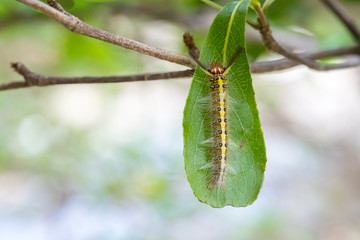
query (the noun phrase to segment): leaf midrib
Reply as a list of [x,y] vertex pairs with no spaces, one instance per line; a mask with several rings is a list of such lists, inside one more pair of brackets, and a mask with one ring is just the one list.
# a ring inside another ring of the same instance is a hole
[[242,1],[239,1],[232,12],[229,23],[228,22],[227,30],[225,38],[224,46],[223,51],[223,66],[225,66],[226,62],[226,55],[228,43],[229,38],[230,34],[231,27],[233,23],[235,16],[240,5]]

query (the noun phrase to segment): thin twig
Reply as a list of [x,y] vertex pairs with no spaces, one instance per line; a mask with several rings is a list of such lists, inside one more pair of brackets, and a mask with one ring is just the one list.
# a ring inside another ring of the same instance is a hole
[[354,23],[354,21],[349,17],[338,3],[333,0],[321,0],[323,3],[325,5],[336,15],[347,28],[353,36],[357,43],[360,45],[360,31],[359,31]]
[[188,52],[190,56],[196,63],[198,65],[203,69],[209,69],[203,65],[199,60],[200,52],[195,43],[194,42],[192,35],[189,33],[187,32],[183,34],[183,41],[187,48],[188,48]]
[[200,52],[195,43],[194,42],[192,35],[188,32],[185,32],[183,35],[183,41],[187,48],[188,48],[188,52],[191,57],[198,60],[200,53]]
[[47,5],[37,0],[16,0],[46,15],[55,19],[61,24],[72,32],[90,37],[135,51],[160,59],[175,63],[192,68],[196,66],[196,64],[189,57],[172,52],[150,46],[143,43],[139,42],[116,35],[117,34],[110,33],[87,24],[76,17],[66,12],[65,13],[53,7]]
[[343,64],[325,65],[320,64],[313,60],[305,57],[305,55],[295,54],[287,50],[278,44],[278,43],[274,38],[270,29],[270,27],[265,15],[260,6],[253,7],[258,15],[258,22],[260,27],[260,31],[263,41],[265,45],[268,49],[278,53],[289,59],[293,61],[298,62],[307,66],[310,68],[320,71],[325,71],[343,68]]
[[30,87],[35,86],[41,87],[53,85],[72,84],[106,83],[127,82],[144,81],[164,79],[170,79],[186,77],[191,77],[195,70],[191,69],[186,70],[162,73],[157,73],[142,75],[120,76],[94,77],[60,77],[46,76],[32,72],[26,66],[18,62],[16,62],[11,64],[11,65],[16,72],[23,76],[25,81],[18,81],[0,85],[0,90],[6,90],[22,88]]
[[[284,70],[297,66],[302,64],[298,62],[291,60],[287,58],[282,58],[282,59],[270,61],[250,63],[251,73],[266,73]],[[326,58],[340,57],[348,55],[360,55],[360,47],[349,47],[345,48],[342,48],[330,50],[321,51],[312,53],[306,53],[300,54],[300,56],[309,59],[313,60],[328,59]],[[358,61],[348,62],[337,64],[337,69],[341,69],[355,67],[360,66],[360,58]]]

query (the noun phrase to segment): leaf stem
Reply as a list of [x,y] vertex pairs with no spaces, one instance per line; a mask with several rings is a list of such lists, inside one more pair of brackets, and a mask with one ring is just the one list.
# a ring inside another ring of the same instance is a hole
[[201,1],[210,6],[219,10],[220,10],[224,7],[216,3],[209,0],[201,0]]

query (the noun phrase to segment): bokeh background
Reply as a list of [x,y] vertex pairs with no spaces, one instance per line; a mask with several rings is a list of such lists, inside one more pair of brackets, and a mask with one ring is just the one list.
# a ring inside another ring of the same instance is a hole
[[[360,68],[318,73],[301,66],[290,70],[277,73],[252,75],[266,144],[268,160],[263,188],[254,204],[245,208],[232,208],[214,209],[201,203],[194,197],[185,175],[182,153],[182,112],[191,82],[191,78],[117,84],[75,85],[24,89],[0,92],[0,240],[26,240],[71,239],[78,240],[159,239],[249,239],[354,240],[360,238]],[[22,79],[8,67],[11,61],[21,61],[32,70],[45,75],[68,76],[89,76],[122,75],[181,70],[186,68],[69,32],[55,21],[13,0],[5,0],[0,3],[0,84]],[[102,29],[161,48],[186,54],[181,35],[189,30],[200,47],[217,11],[197,0],[170,0],[60,1],[66,9],[86,22]],[[309,51],[355,45],[351,37],[338,20],[318,1],[276,0],[268,12],[275,37],[285,46],[292,49]],[[250,61],[263,61],[280,57],[265,51],[258,34],[249,28],[247,34]],[[360,1],[340,1],[360,27]]]

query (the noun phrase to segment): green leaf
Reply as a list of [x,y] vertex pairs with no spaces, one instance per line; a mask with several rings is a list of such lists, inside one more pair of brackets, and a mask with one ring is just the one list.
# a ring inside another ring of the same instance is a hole
[[[229,205],[236,207],[244,207],[255,201],[262,185],[266,162],[265,146],[256,105],[248,61],[245,51],[243,50],[231,67],[227,75],[228,81],[228,135],[230,140],[228,152],[228,167],[226,171],[226,188],[223,190],[219,188],[207,188],[212,176],[212,168],[206,167],[211,164],[211,149],[213,145],[205,144],[211,137],[210,95],[209,78],[204,71],[197,67],[191,86],[184,111],[184,118],[183,123],[185,168],[188,180],[196,197],[202,202],[214,207],[222,207]],[[199,60],[204,66],[209,67],[212,62],[218,62],[226,66],[237,50],[241,48],[245,49],[245,40],[244,33],[246,16],[250,0],[229,3],[220,11],[213,22],[201,52]]]

